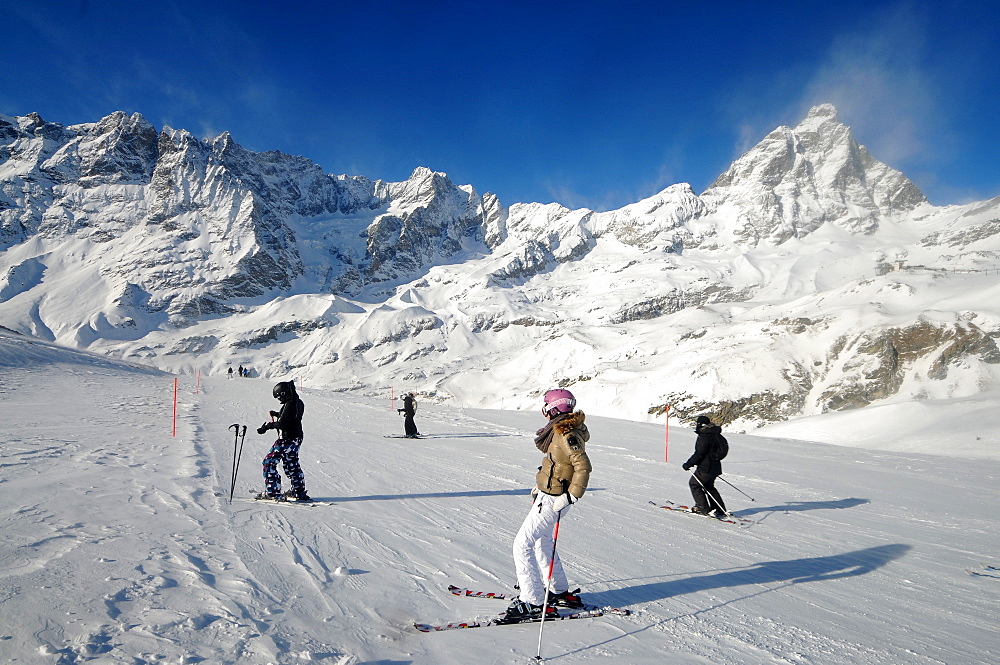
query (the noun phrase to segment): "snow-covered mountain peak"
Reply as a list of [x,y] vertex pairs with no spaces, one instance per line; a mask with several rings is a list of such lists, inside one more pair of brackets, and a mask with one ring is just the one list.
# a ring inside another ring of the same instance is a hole
[[840,122],[835,108],[828,103],[812,108],[806,118],[794,128],[778,127],[753,148],[734,162],[704,193],[703,197],[714,211],[732,203],[741,210],[733,232],[740,241],[755,244],[762,241],[778,244],[813,232],[824,224],[831,223],[851,232],[869,234],[876,230],[881,219],[908,212],[927,200],[919,189],[901,173],[876,160],[855,139],[849,127]]
[[806,116],[799,125],[800,128],[807,123],[812,122],[823,122],[829,120],[839,122],[838,112],[834,105],[829,103],[821,103],[810,108]]

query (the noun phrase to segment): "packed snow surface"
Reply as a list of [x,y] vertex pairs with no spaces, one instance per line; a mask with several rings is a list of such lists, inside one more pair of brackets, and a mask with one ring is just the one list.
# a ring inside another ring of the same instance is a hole
[[[531,440],[543,417],[536,411],[471,410],[421,403],[416,421],[425,439],[384,438],[402,433],[402,420],[391,401],[301,387],[306,410],[302,460],[314,506],[259,504],[246,498],[261,487],[260,460],[272,440],[254,432],[273,407],[270,381],[210,376],[179,378],[177,436],[172,436],[173,375],[0,333],[0,413],[7,430],[3,444],[0,562],[0,663],[155,663],[459,665],[535,662],[538,624],[422,634],[411,624],[486,617],[504,608],[498,601],[455,598],[444,591],[448,584],[510,592],[513,581],[511,541],[529,505],[528,490],[541,457]],[[687,475],[679,466],[692,451],[692,431],[672,427],[666,462],[664,425],[590,417],[591,489],[563,520],[558,543],[572,584],[582,587],[585,601],[631,609],[632,615],[545,624],[541,655],[552,663],[704,664],[955,665],[1000,662],[1000,581],[996,508],[1000,492],[996,413],[1000,398],[932,403],[925,411],[887,416],[880,409],[783,423],[766,436],[733,435],[724,478],[754,500],[721,482],[730,509],[756,523],[744,528],[657,509],[650,500],[688,501]],[[247,424],[233,502],[229,498],[238,439],[230,424]],[[824,440],[841,431],[840,445],[803,441],[812,426]]]

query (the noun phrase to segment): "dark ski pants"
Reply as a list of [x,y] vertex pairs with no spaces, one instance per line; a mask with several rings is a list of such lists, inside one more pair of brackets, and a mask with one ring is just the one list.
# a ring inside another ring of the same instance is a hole
[[405,436],[410,437],[415,437],[419,434],[414,420],[414,416],[410,414],[406,414],[404,418],[404,428]]
[[276,466],[281,463],[285,474],[289,480],[293,493],[297,495],[306,495],[304,476],[299,463],[299,450],[302,443],[302,438],[289,440],[279,439],[275,441],[271,449],[262,461],[265,490],[269,495],[276,495],[281,493],[281,477]]
[[689,481],[689,485],[696,507],[703,512],[709,512],[716,509],[721,509],[724,513],[726,510],[725,505],[719,492],[715,485],[715,481],[719,474],[713,474],[695,470]]

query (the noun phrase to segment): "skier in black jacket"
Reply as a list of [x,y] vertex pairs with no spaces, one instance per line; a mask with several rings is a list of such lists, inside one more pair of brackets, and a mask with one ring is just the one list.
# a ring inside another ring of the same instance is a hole
[[722,517],[727,512],[721,496],[715,485],[716,478],[722,474],[722,463],[714,454],[717,437],[721,432],[721,428],[710,421],[708,417],[701,415],[696,420],[695,431],[697,435],[694,454],[681,466],[686,471],[696,467],[689,481],[689,485],[695,504],[692,511],[700,514],[709,515],[714,509],[716,517]]
[[281,477],[277,470],[277,466],[280,461],[291,486],[288,495],[298,501],[311,501],[306,492],[304,476],[299,463],[299,450],[303,440],[302,418],[304,411],[304,404],[297,394],[293,382],[280,382],[273,387],[273,395],[282,405],[280,411],[268,412],[275,420],[264,423],[257,431],[260,435],[271,429],[277,429],[279,437],[262,461],[265,486],[265,490],[255,498],[282,501],[287,497],[281,493]]
[[419,438],[420,436],[415,423],[414,418],[416,411],[416,404],[415,395],[412,391],[404,395],[403,402],[404,408],[396,410],[404,415],[404,432],[406,438]]

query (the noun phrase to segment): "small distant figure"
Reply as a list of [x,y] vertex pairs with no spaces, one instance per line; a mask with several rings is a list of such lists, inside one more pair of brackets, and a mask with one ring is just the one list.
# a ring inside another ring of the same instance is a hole
[[230,366],[228,369],[228,378],[231,379],[233,378],[234,371],[232,367]]
[[681,467],[686,471],[696,467],[689,481],[689,485],[695,504],[691,511],[709,516],[714,510],[716,518],[728,514],[721,495],[715,485],[715,481],[722,473],[721,458],[719,454],[721,427],[711,422],[707,416],[697,416],[695,430],[697,436],[694,453]]
[[[262,462],[265,488],[256,498],[283,501],[289,498],[299,501],[312,501],[306,491],[304,475],[299,463],[299,450],[303,441],[302,417],[304,413],[304,404],[297,394],[294,383],[289,381],[276,384],[273,389],[273,395],[282,405],[280,411],[269,411],[270,415],[277,420],[266,422],[256,431],[263,435],[268,429],[277,429],[279,437],[274,443]],[[277,470],[277,466],[280,461],[292,488],[285,496],[281,491],[281,477]]]
[[238,373],[241,378],[245,376],[245,371],[242,365],[240,365],[238,369]]
[[409,392],[404,396],[403,401],[404,408],[396,410],[400,413],[404,413],[404,434],[406,438],[419,438],[420,436],[414,418],[417,408],[414,392]]

